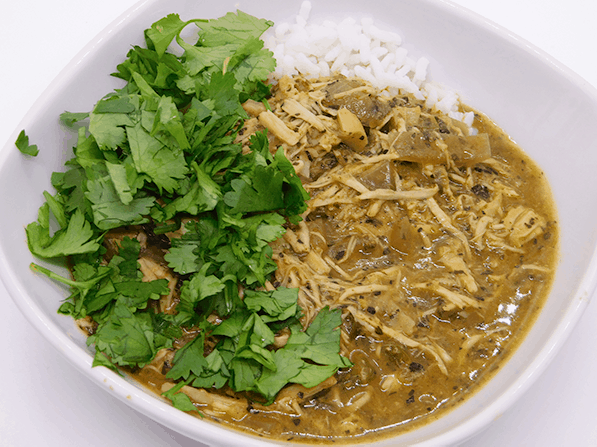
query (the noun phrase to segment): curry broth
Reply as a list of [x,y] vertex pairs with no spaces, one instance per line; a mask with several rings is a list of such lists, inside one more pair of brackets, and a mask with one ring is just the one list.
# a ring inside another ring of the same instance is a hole
[[[310,142],[299,152],[277,135],[271,136],[272,147],[283,146],[312,196],[303,226],[289,227],[288,236],[273,244],[274,258],[279,266],[273,286],[301,287],[300,303],[308,321],[316,311],[313,302],[343,309],[342,353],[354,363],[352,368],[339,371],[331,381],[309,390],[293,386],[283,390],[274,405],[262,407],[249,396],[224,389],[201,394],[186,390],[198,409],[209,418],[234,428],[273,439],[320,443],[337,441],[362,442],[402,433],[438,418],[481,387],[511,355],[529,329],[548,295],[557,259],[558,237],[556,215],[547,180],[539,168],[499,127],[477,112],[473,128],[488,136],[492,159],[458,165],[458,159],[429,165],[385,156],[393,151],[384,146],[384,136],[393,134],[387,121],[366,126],[369,147],[360,153],[341,140],[322,150],[317,142],[322,132],[308,128],[304,134]],[[436,191],[429,197],[335,202],[328,197],[334,181],[324,186],[326,174],[336,172],[335,182],[344,175],[341,168],[376,156],[381,162],[351,173],[365,190],[398,190],[399,186],[417,191]],[[270,104],[275,113],[298,133],[301,124],[278,108],[293,94],[305,92],[318,99],[313,107],[326,119],[335,119],[333,104],[324,105],[326,96],[313,94],[320,88],[304,80],[293,80],[285,93],[281,82]],[[435,119],[435,127],[427,131],[439,139],[445,134],[466,133],[463,127],[406,96],[389,103],[391,109],[420,108],[419,122],[398,121],[406,132],[421,125],[422,119]],[[168,370],[168,361],[160,360],[156,367],[130,371],[131,376],[160,395],[170,384],[162,373]],[[246,126],[251,132],[260,128],[258,109]],[[517,231],[516,216],[508,214],[512,209],[524,209],[517,215],[528,218]],[[298,168],[307,159],[311,169],[309,178]],[[309,234],[308,249],[303,248],[300,234]],[[192,337],[192,332],[179,345]]]

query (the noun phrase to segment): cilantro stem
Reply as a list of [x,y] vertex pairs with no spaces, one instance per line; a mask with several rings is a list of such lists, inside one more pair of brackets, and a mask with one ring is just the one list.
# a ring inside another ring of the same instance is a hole
[[175,216],[174,221],[173,223],[169,224],[156,225],[153,230],[154,234],[159,235],[165,234],[165,233],[177,231],[181,226],[181,219],[177,216]]
[[99,274],[92,279],[87,281],[77,281],[71,280],[60,275],[54,272],[35,263],[31,263],[30,268],[34,271],[42,273],[49,277],[49,278],[60,282],[64,284],[80,290],[88,289],[92,287],[100,280],[111,273],[110,270],[106,270],[103,274]]

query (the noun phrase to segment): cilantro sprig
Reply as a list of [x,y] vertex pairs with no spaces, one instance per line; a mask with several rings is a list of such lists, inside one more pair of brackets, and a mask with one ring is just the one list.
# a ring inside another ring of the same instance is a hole
[[[145,46],[134,46],[113,74],[125,84],[101,98],[90,111],[62,113],[61,120],[67,126],[77,128],[78,140],[65,170],[51,175],[55,194],[47,192],[37,220],[26,227],[27,241],[32,254],[42,259],[69,258],[73,278],[65,278],[35,263],[31,268],[69,287],[71,292],[58,311],[77,319],[90,317],[97,326],[87,342],[96,347],[94,366],[141,367],[152,361],[158,350],[173,347],[185,328],[194,330],[198,336],[177,351],[168,378],[177,384],[164,394],[179,408],[189,412],[195,407],[180,390],[185,385],[208,388],[231,387],[269,405],[283,386],[293,382],[312,387],[351,363],[339,354],[341,311],[324,308],[306,330],[301,327],[297,290],[281,288],[266,292],[264,286],[276,268],[270,243],[284,235],[286,223],[299,223],[309,197],[282,149],[271,154],[266,130],[252,135],[248,154],[235,139],[248,116],[241,105],[247,100],[265,101],[271,90],[265,81],[276,65],[272,53],[264,48],[260,37],[273,23],[238,11],[213,20],[184,20],[172,13],[145,30]],[[141,251],[139,241],[125,237],[107,261],[103,240],[110,229],[143,224],[154,236],[183,228],[182,237],[172,239],[165,261],[180,278],[180,300],[173,314],[158,313],[157,299],[170,292],[167,280],[144,281],[138,261]],[[22,131],[15,145],[25,154],[36,155],[37,149]],[[282,348],[274,348],[274,337],[282,330],[290,336]],[[184,40],[183,29],[197,27],[196,42]],[[207,317],[216,313],[218,324],[210,323]],[[181,55],[169,50],[178,45]]]
[[15,142],[15,146],[19,149],[19,151],[25,155],[28,155],[34,157],[38,155],[39,151],[37,145],[31,144],[29,142],[29,138],[23,129],[19,134]]

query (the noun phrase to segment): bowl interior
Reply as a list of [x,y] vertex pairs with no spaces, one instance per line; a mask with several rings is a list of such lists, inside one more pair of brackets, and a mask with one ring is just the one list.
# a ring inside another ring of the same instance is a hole
[[[595,287],[597,227],[597,207],[591,205],[591,192],[597,190],[597,177],[591,171],[597,164],[596,144],[590,130],[597,119],[597,94],[588,84],[529,45],[479,17],[443,1],[425,0],[378,0],[369,3],[365,13],[360,1],[346,0],[342,2],[313,2],[312,19],[371,16],[379,26],[398,31],[404,39],[404,46],[415,56],[426,56],[430,61],[430,77],[459,92],[464,102],[485,113],[503,128],[542,167],[551,183],[559,213],[561,259],[549,300],[526,339],[509,362],[501,367],[494,379],[462,405],[437,422],[388,443],[394,445],[421,443],[444,444],[461,441],[479,430],[505,410],[530,384],[551,359],[582,312]],[[194,0],[153,0],[139,3],[94,40],[60,75],[22,122],[14,137],[0,153],[0,209],[6,210],[0,214],[0,274],[15,302],[31,323],[60,351],[95,382],[113,391],[115,395],[149,416],[195,439],[220,445],[264,445],[264,440],[242,440],[243,436],[191,417],[146,394],[137,386],[102,368],[91,369],[92,353],[71,319],[57,314],[56,310],[68,292],[28,269],[33,260],[27,248],[24,227],[37,218],[37,211],[43,200],[42,191],[51,191],[50,173],[62,169],[64,161],[70,158],[76,135],[59,123],[58,116],[64,111],[88,111],[99,98],[121,84],[109,75],[122,60],[132,44],[143,44],[142,31],[156,20],[172,12],[178,12],[183,19],[218,17],[235,8],[276,21],[289,20],[299,11],[300,0],[277,2],[273,9],[269,0],[207,2]],[[12,144],[22,127],[39,146],[41,152],[35,159],[22,156]]]

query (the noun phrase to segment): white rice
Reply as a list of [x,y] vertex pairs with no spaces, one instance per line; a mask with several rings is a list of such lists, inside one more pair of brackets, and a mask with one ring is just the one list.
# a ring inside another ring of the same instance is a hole
[[338,23],[328,20],[317,23],[309,23],[312,6],[310,1],[303,1],[293,22],[283,22],[278,24],[264,35],[265,46],[274,53],[278,65],[273,75],[277,76],[301,74],[309,79],[339,73],[349,77],[357,76],[367,81],[387,94],[394,96],[402,92],[410,93],[420,100],[425,100],[427,107],[440,111],[455,119],[462,121],[471,128],[474,116],[472,112],[466,113],[458,112],[459,98],[456,93],[428,80],[429,60],[424,57],[413,59],[402,45],[402,38],[397,33],[379,28],[371,18],[363,18],[359,22],[352,18],[348,18]]

